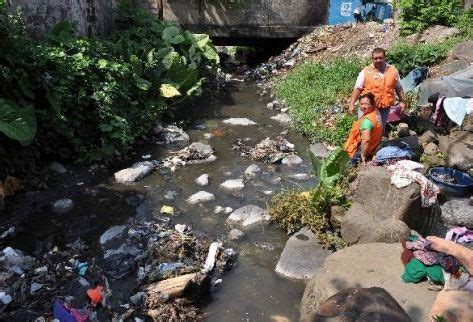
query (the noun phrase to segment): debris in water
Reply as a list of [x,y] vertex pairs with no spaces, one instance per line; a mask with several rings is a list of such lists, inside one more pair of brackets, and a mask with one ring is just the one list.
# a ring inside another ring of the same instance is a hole
[[295,154],[294,150],[295,146],[281,136],[278,136],[273,139],[267,138],[258,143],[255,147],[251,147],[247,145],[239,138],[233,147],[233,150],[241,151],[241,155],[249,158],[253,160],[266,162],[275,163],[280,161],[287,156]]

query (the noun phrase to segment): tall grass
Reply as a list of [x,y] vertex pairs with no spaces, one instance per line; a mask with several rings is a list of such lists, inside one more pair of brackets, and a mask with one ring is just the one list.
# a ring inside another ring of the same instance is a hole
[[[289,110],[296,127],[312,141],[325,141],[336,145],[342,143],[348,133],[352,122],[352,118],[341,112],[345,106],[340,106],[340,102],[348,97],[354,85],[357,76],[364,64],[361,60],[340,58],[325,62],[309,62],[299,65],[284,78],[277,81],[275,85],[275,91],[277,98],[286,102],[289,106]],[[336,112],[335,119],[335,126],[323,126],[323,116]]]

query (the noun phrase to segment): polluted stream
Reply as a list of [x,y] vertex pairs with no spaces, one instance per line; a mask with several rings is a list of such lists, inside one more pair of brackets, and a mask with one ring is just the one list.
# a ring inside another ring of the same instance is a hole
[[[311,172],[307,141],[287,125],[270,118],[282,112],[266,108],[270,98],[262,98],[253,83],[239,82],[230,82],[219,95],[209,95],[201,99],[192,107],[181,109],[177,118],[191,140],[179,146],[169,145],[147,144],[136,149],[130,163],[141,161],[144,155],[151,160],[162,160],[193,142],[201,142],[212,146],[217,157],[214,162],[179,166],[173,171],[168,168],[160,168],[138,182],[128,185],[118,184],[112,176],[86,176],[85,182],[74,181],[74,175],[61,187],[41,201],[35,193],[25,196],[25,200],[34,200],[22,206],[29,215],[17,225],[17,234],[7,245],[38,257],[55,245],[61,248],[80,237],[88,246],[79,259],[91,262],[100,262],[103,254],[100,248],[99,238],[109,227],[133,223],[135,233],[139,238],[140,224],[168,222],[172,228],[176,225],[188,225],[194,232],[205,234],[210,241],[221,241],[224,248],[232,248],[237,251],[238,257],[232,269],[221,277],[221,283],[211,288],[210,298],[206,299],[200,306],[206,321],[296,321],[299,317],[299,304],[304,288],[304,282],[279,277],[275,272],[275,266],[288,238],[284,231],[271,224],[258,223],[246,228],[226,222],[231,208],[235,210],[248,205],[253,205],[266,209],[268,200],[275,194],[284,190],[303,189],[314,186],[316,181]],[[255,161],[242,154],[241,146],[254,146],[266,138],[275,138],[279,136],[294,144],[296,153],[302,158],[302,163],[292,165]],[[133,285],[137,275],[133,275],[124,280],[110,281],[118,306],[128,302],[128,298],[134,294]],[[44,206],[36,205],[65,196],[71,197],[75,204],[74,214],[53,214]],[[186,199],[200,191],[206,191],[215,195],[215,200],[196,204],[189,204]],[[248,118],[257,124],[247,126],[226,124],[222,121],[230,118]],[[240,189],[230,189],[220,186],[224,181],[242,179],[244,187]],[[80,293],[77,286],[64,285],[55,294]],[[231,240],[228,236],[231,229],[239,229],[245,233],[240,240]],[[203,174],[208,174],[209,182],[208,186],[200,186],[194,180]],[[245,170],[251,165],[256,165],[261,169],[253,176],[245,176]],[[176,214],[167,216],[160,213],[162,206],[172,207]],[[107,315],[99,312],[98,320],[106,320]],[[47,256],[56,256],[50,250]],[[17,211],[11,217],[22,213]]]
[[[157,212],[164,205],[175,207],[181,214],[171,218],[171,223],[191,225],[193,229],[209,234],[212,240],[222,240],[225,247],[233,247],[239,254],[236,264],[230,272],[223,276],[223,283],[212,290],[210,303],[202,309],[207,314],[206,321],[294,321],[298,320],[299,304],[304,286],[302,282],[288,280],[277,275],[274,271],[278,259],[288,237],[284,232],[273,225],[257,224],[246,230],[237,225],[230,225],[226,223],[229,214],[215,212],[216,207],[237,209],[247,205],[255,205],[264,209],[272,195],[285,189],[300,189],[315,185],[310,168],[307,141],[288,127],[270,118],[281,112],[265,107],[268,101],[261,99],[252,83],[233,83],[222,96],[208,98],[192,109],[187,130],[191,142],[201,142],[213,146],[218,159],[213,162],[177,168],[174,173],[154,174],[146,178],[139,184],[149,189],[146,209]],[[292,166],[259,162],[241,156],[241,152],[231,149],[239,139],[252,147],[267,137],[273,138],[282,134],[287,140],[295,145],[295,149],[305,162]],[[190,195],[203,190],[215,195],[215,200],[196,205],[190,205],[185,201]],[[225,180],[243,179],[244,187],[240,190],[229,190],[220,186]],[[225,124],[223,121],[230,118],[248,118],[258,124],[246,126]],[[228,232],[233,228],[239,229],[245,232],[245,236],[239,241],[228,240]],[[158,160],[168,154],[169,148],[157,148],[153,151],[143,151]],[[252,164],[258,165],[261,171],[252,178],[245,177],[245,170]],[[203,174],[209,174],[209,186],[200,187],[194,180]]]

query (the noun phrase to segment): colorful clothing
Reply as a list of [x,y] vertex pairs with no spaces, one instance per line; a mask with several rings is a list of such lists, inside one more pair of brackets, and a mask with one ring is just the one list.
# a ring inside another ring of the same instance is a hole
[[352,159],[361,143],[361,125],[366,118],[373,124],[373,128],[371,131],[371,136],[368,149],[368,156],[371,156],[380,142],[382,137],[383,129],[379,112],[380,111],[374,110],[366,115],[354,122],[350,132],[347,140],[344,146],[344,149]]
[[473,242],[473,231],[469,230],[465,227],[457,227],[450,229],[447,233],[444,239],[450,240],[457,243],[464,244]]
[[402,147],[398,146],[386,146],[378,150],[376,154],[375,161],[376,164],[379,165],[388,163],[393,160],[397,161],[409,159],[413,159],[414,153],[409,145],[406,142]]
[[383,72],[380,71],[372,65],[365,67],[360,74],[356,84],[356,87],[363,90],[362,94],[370,92],[375,95],[375,105],[378,110],[389,108],[393,105],[395,101],[396,89],[401,87],[399,79],[400,79],[399,74],[395,66],[386,64],[386,66]]
[[432,250],[431,251],[430,246],[431,242],[421,237],[415,241],[406,241],[405,244],[406,248],[412,251],[414,256],[425,265],[429,266],[434,265],[440,265],[445,271],[450,272],[457,272],[460,267],[460,265],[456,258],[450,255]]
[[422,207],[428,207],[433,205],[437,203],[437,196],[440,192],[439,188],[432,182],[419,172],[412,170],[412,166],[417,165],[421,168],[423,167],[422,165],[412,161],[406,160],[402,160],[393,165],[389,166],[387,170],[393,171],[391,178],[391,183],[395,185],[398,188],[403,188],[409,185],[414,182],[417,182],[421,187],[421,193]]
[[434,283],[442,285],[444,284],[444,278],[442,269],[440,265],[427,266],[417,259],[412,259],[405,267],[404,272],[402,276],[403,281],[407,283],[418,283],[422,281],[427,277]]

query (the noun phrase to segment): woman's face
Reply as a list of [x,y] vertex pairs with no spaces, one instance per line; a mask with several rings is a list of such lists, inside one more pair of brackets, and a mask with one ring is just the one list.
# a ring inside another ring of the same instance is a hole
[[365,97],[361,99],[360,100],[360,106],[361,110],[363,113],[364,114],[371,113],[369,112],[373,111],[374,107],[371,103],[369,98]]

